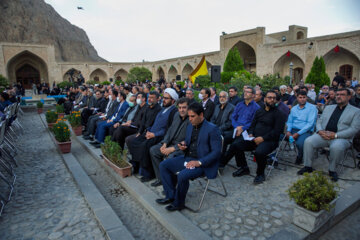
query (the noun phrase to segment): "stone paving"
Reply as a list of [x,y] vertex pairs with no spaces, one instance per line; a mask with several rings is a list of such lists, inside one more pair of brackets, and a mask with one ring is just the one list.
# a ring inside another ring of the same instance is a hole
[[[289,200],[286,191],[292,183],[301,177],[296,174],[300,167],[290,163],[288,161],[295,162],[295,156],[292,152],[286,151],[279,157],[282,162],[292,166],[278,165],[282,170],[274,169],[265,183],[258,185],[253,184],[254,176],[232,177],[232,172],[236,170],[228,165],[225,169],[223,179],[229,195],[225,198],[211,192],[207,193],[203,206],[199,213],[193,213],[187,210],[183,210],[182,213],[214,239],[266,239],[291,223],[293,212],[294,202]],[[351,185],[356,181],[360,180],[360,173],[359,169],[345,168],[344,172],[340,177],[355,181],[339,180],[338,183],[340,192]],[[198,180],[191,182],[186,201],[187,205],[194,207],[199,203],[202,190]],[[314,167],[317,170],[321,170],[327,172],[328,163],[324,155],[319,155]],[[252,156],[247,154],[248,162],[251,174],[254,175],[256,171],[256,164],[252,160]],[[162,196],[162,186],[154,188],[147,182],[147,186],[157,193],[160,196]],[[345,164],[352,165],[350,158]],[[217,189],[221,190],[220,185],[214,185]],[[233,159],[229,164],[236,165]]]
[[20,167],[15,169],[17,174],[17,179],[13,196],[11,200],[6,206],[2,216],[0,218],[0,239],[97,239],[106,239],[104,235],[81,193],[78,189],[71,175],[68,171],[56,149],[37,113],[25,113],[23,120],[23,125],[26,130],[25,134],[20,137],[15,144],[21,149],[16,158]]

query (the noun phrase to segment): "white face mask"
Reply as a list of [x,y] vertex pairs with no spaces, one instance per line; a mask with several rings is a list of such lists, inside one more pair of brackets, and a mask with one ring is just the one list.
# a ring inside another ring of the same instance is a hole
[[143,104],[142,103],[142,100],[140,99],[136,99],[136,103],[139,105]]
[[120,102],[120,97],[117,97],[117,102]]
[[203,95],[200,93],[199,92],[198,98],[201,100],[203,100]]

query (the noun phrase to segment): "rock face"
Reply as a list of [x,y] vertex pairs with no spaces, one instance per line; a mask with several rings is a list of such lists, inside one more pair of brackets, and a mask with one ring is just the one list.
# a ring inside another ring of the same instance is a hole
[[85,31],[73,25],[68,21],[60,16],[50,5],[45,3],[44,0],[0,0],[0,42],[34,43],[35,44],[50,44],[55,46],[56,61],[106,61],[98,56],[96,50],[91,44],[87,36]]

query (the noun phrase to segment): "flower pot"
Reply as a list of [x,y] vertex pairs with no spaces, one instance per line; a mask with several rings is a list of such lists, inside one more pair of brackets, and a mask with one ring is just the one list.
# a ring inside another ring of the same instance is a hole
[[71,141],[65,142],[60,142],[56,141],[59,147],[61,152],[64,153],[69,153],[71,150]]
[[113,163],[108,159],[107,160],[106,156],[102,155],[103,158],[106,164],[111,167],[114,171],[122,177],[124,178],[128,176],[131,176],[132,168],[132,167],[131,163],[127,163],[130,165],[128,167],[122,168],[119,167]]
[[82,126],[77,126],[79,127],[72,127],[72,129],[76,136],[78,136],[82,135]]
[[318,212],[313,212],[301,207],[297,205],[295,205],[293,218],[293,223],[301,228],[302,228],[307,231],[313,233],[315,232],[322,226],[332,217],[334,216],[336,202],[337,198],[335,198],[330,204],[330,211],[322,210]]
[[37,108],[37,110],[38,114],[44,113],[43,112],[43,108]]
[[66,113],[58,113],[58,118],[60,119],[64,118],[65,114]]
[[46,123],[48,124],[48,128],[50,128],[51,129],[55,123]]

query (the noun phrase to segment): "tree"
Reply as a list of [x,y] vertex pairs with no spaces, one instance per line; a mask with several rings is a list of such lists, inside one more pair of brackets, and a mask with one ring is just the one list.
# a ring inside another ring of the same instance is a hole
[[0,87],[6,87],[10,84],[9,83],[8,79],[4,77],[4,76],[0,74]]
[[209,75],[201,75],[197,77],[196,76],[195,83],[195,84],[199,84],[201,88],[202,87],[206,87],[206,88],[211,86],[212,84],[211,79]]
[[152,73],[147,68],[143,67],[135,67],[131,69],[130,69],[129,73],[127,77],[127,82],[132,83],[137,81],[144,82],[148,79],[149,80],[153,79],[152,78]]
[[224,72],[234,72],[242,70],[244,70],[244,65],[238,50],[235,48],[232,49],[231,48],[228,54],[224,63]]
[[326,72],[325,62],[324,61],[323,57],[316,57],[314,61],[311,69],[309,73],[306,78],[306,83],[316,84],[315,85],[315,91],[318,92],[321,86],[327,84],[325,85],[329,85],[330,83],[330,79]]

